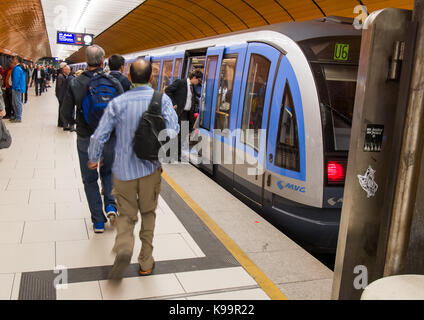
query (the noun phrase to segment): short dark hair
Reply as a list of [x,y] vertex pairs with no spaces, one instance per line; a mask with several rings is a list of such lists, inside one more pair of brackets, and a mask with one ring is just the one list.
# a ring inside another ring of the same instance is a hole
[[125,63],[125,59],[123,56],[116,54],[115,54],[111,56],[108,61],[110,70],[113,71],[119,70]]
[[[152,72],[152,66],[151,62],[144,59],[138,59],[132,63],[130,69],[130,73],[131,79],[133,83],[143,83],[141,84],[147,83],[151,80],[150,79]],[[134,65],[140,60],[141,60],[145,61],[145,65],[144,63],[142,67],[134,67]]]
[[190,80],[194,78],[196,78],[200,80],[204,79],[203,78],[203,74],[200,70],[196,70],[191,72],[190,71],[189,78]]
[[23,63],[23,61],[22,57],[21,57],[18,55],[17,55],[13,57],[17,59],[19,63]]

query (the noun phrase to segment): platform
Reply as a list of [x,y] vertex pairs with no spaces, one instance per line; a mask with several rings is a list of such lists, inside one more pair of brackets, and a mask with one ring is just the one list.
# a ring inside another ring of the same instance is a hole
[[[36,97],[31,87],[28,105],[24,105],[23,122],[18,124],[4,120],[13,137],[12,148],[0,151],[0,299],[59,299],[231,299],[235,300],[300,299],[330,299],[333,272],[317,260],[261,217],[193,166],[185,164],[165,165],[156,223],[153,254],[157,263],[153,276],[138,277],[137,255],[141,244],[138,238],[139,225],[135,227],[136,241],[132,263],[120,285],[113,285],[106,279],[114,260],[111,250],[114,242],[115,230],[107,224],[105,234],[94,234],[80,174],[76,145],[76,134],[57,128],[57,101],[52,88],[40,97]],[[64,279],[61,288],[55,289],[53,285],[58,278]]]

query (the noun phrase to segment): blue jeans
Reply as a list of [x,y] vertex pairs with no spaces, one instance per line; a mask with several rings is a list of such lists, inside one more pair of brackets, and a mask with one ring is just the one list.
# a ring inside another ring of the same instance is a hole
[[97,170],[90,170],[87,165],[89,160],[88,155],[88,150],[90,141],[90,137],[81,137],[77,136],[77,145],[80,164],[81,173],[85,191],[91,214],[92,223],[107,222],[107,220],[104,214],[102,200],[98,184],[99,172],[100,170],[100,177],[104,192],[104,206],[105,210],[108,205],[112,205],[116,207],[115,200],[111,193],[113,188],[112,167],[114,160],[115,153],[114,152],[116,140],[115,136],[111,137],[109,141],[105,144],[102,157],[103,157],[103,165]]
[[14,90],[12,88],[12,101],[13,107],[15,114],[16,119],[18,120],[22,120],[22,94],[20,91]]

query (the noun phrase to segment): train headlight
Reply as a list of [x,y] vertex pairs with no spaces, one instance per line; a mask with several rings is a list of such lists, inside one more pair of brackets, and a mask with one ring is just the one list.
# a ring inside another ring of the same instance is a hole
[[340,163],[336,161],[329,161],[327,164],[327,174],[328,182],[331,183],[340,183],[344,181],[345,177],[345,169],[342,163]]

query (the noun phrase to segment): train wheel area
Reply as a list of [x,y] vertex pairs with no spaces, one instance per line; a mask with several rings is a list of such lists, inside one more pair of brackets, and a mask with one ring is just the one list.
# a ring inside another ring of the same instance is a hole
[[[192,165],[165,165],[157,215],[154,243],[155,271],[150,277],[138,277],[137,256],[140,245],[137,240],[131,263],[120,285],[116,288],[110,285],[107,276],[114,260],[111,250],[116,230],[107,224],[104,234],[95,234],[91,227],[90,214],[80,175],[75,133],[66,132],[56,127],[57,105],[54,93],[50,90],[38,98],[31,92],[29,102],[24,106],[25,122],[7,124],[14,139],[12,147],[0,153],[0,249],[2,253],[0,268],[1,299],[24,300],[31,299],[188,299],[235,299],[239,300],[298,299],[330,299],[333,273],[291,240]],[[140,225],[140,219],[135,229],[136,238]]]

